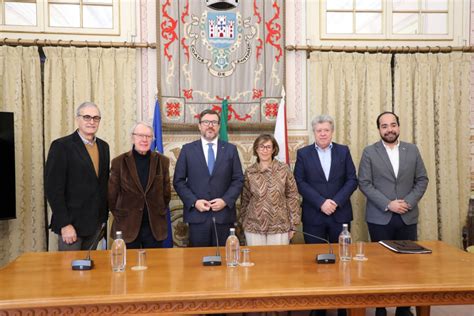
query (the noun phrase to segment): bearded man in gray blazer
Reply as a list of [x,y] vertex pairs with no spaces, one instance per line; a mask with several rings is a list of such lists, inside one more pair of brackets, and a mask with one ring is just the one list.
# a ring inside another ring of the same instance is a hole
[[[359,188],[367,198],[366,207],[366,220],[368,224],[369,232],[372,241],[387,240],[417,240],[417,225],[419,213],[418,203],[427,189],[428,179],[423,161],[416,145],[399,141],[399,117],[392,112],[382,112],[377,119],[377,127],[381,136],[381,140],[365,148],[359,166]],[[396,316],[412,315],[408,307],[397,307]],[[376,308],[376,316],[387,315],[384,308]]]

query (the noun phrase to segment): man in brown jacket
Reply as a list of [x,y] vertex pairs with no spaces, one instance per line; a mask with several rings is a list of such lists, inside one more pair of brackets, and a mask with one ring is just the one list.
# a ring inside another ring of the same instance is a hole
[[163,241],[168,235],[166,216],[167,208],[171,198],[171,188],[169,172],[169,159],[163,155],[150,150],[153,137],[153,128],[148,124],[141,122],[136,124],[132,131],[132,137],[133,147],[131,151],[124,153],[112,160],[108,194],[108,198],[110,210],[114,216],[111,235],[114,238],[117,231],[121,231],[128,248],[161,248]]

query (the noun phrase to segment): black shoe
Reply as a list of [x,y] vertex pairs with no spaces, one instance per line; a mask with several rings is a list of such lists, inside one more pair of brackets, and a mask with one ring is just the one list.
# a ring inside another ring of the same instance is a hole
[[386,308],[376,308],[375,315],[376,316],[387,316],[387,313]]
[[410,309],[410,307],[397,307],[396,310],[395,316],[413,316],[413,314]]

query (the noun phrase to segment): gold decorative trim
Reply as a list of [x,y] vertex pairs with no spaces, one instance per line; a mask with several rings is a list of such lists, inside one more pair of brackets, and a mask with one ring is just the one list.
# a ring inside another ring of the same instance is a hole
[[229,312],[244,312],[290,310],[324,309],[335,308],[352,308],[356,309],[380,306],[399,306],[404,305],[415,306],[470,304],[474,304],[474,292],[456,292],[441,293],[431,292],[426,293],[380,294],[358,294],[314,296],[273,297],[259,298],[232,298],[185,301],[143,302],[73,306],[40,307],[36,308],[13,309],[0,311],[0,315],[32,314],[37,315],[77,315],[81,314],[98,315],[133,314],[164,313],[170,314],[181,313],[192,314],[196,313]]

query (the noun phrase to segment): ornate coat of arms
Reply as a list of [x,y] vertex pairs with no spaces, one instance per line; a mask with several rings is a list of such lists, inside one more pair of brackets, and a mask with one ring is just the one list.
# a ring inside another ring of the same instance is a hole
[[[249,60],[251,56],[251,40],[255,35],[256,31],[254,27],[248,23],[244,24],[240,13],[226,13],[204,12],[199,20],[197,19],[191,23],[187,34],[192,39],[190,47],[194,58],[199,62],[206,64],[210,74],[216,77],[226,77],[232,75],[235,69],[237,64],[242,64]],[[196,41],[202,41],[202,46],[212,55],[211,59],[207,59],[200,54]],[[245,48],[241,56],[235,56],[241,46]],[[205,37],[200,37],[203,28]]]
[[[283,81],[284,65],[283,49],[284,45],[282,32],[284,19],[281,8],[283,1],[260,0],[236,1],[228,0],[223,2],[231,9],[223,11],[212,9],[220,1],[160,0],[159,46],[161,59],[159,61],[159,87],[162,100],[163,123],[184,123],[195,124],[197,114],[205,108],[213,108],[220,111],[221,101],[226,97],[229,102],[229,122],[241,124],[250,123],[269,123],[275,120],[276,114],[274,110],[277,106],[280,98]],[[208,7],[205,2],[213,2]]]

